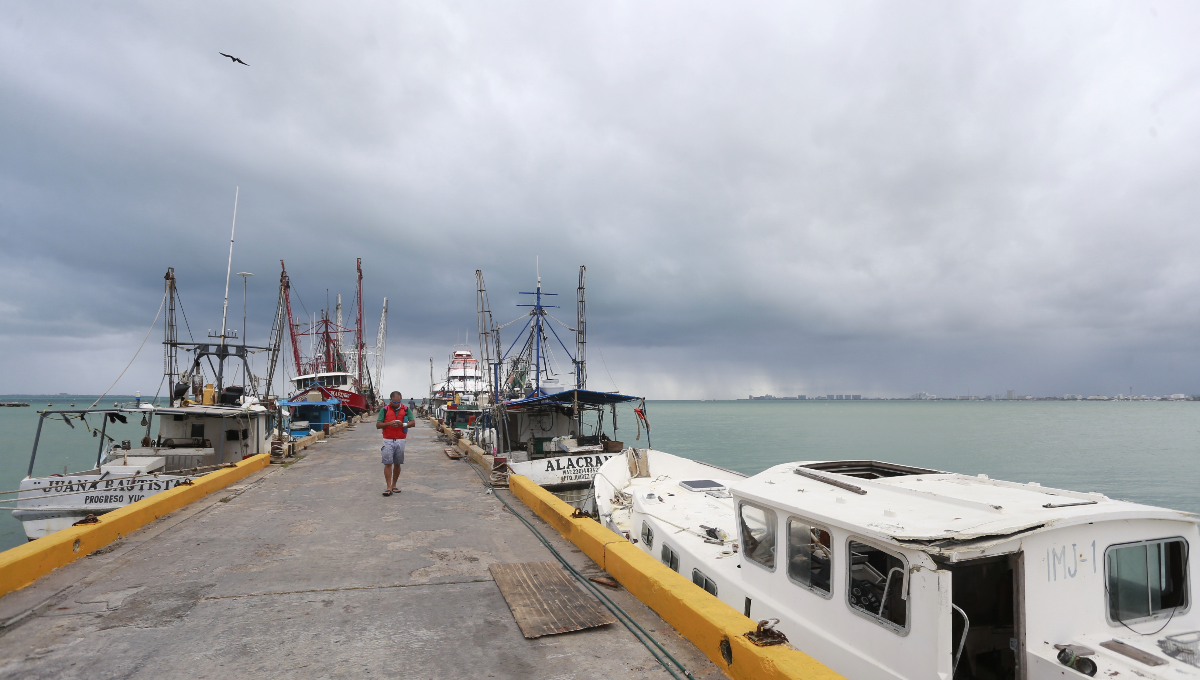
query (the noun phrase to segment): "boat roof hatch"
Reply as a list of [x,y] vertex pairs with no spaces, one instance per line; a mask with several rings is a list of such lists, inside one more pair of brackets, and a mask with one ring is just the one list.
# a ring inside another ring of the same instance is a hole
[[705,480],[688,480],[680,481],[679,486],[690,491],[703,492],[720,489],[724,489],[725,485],[716,481],[704,479]]
[[901,465],[885,462],[869,460],[843,460],[805,463],[800,466],[817,471],[829,472],[864,479],[875,479],[913,475],[936,474],[945,474],[941,471]]

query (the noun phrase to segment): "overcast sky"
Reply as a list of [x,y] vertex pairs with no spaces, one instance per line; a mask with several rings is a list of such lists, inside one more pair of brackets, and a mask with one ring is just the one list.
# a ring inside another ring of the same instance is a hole
[[[727,398],[758,394],[1033,394],[1200,393],[1200,46],[1200,7],[1194,3],[400,2],[317,3],[8,2],[0,18],[0,393],[101,392],[117,377],[146,335],[162,297],[162,275],[174,266],[192,333],[219,328],[234,189],[240,187],[234,272],[249,271],[250,341],[265,343],[275,304],[280,259],[285,259],[304,314],[325,307],[326,291],[353,296],[355,257],[363,257],[370,340],[384,295],[390,298],[386,385],[418,395],[427,388],[430,356],[440,372],[456,338],[476,342],[474,270],[483,269],[499,323],[519,315],[517,291],[532,290],[538,256],[547,290],[561,292],[570,319],[577,266],[588,265],[591,386],[662,398]],[[154,393],[162,373],[161,319],[116,391]],[[239,315],[243,292],[234,276],[230,317]]]

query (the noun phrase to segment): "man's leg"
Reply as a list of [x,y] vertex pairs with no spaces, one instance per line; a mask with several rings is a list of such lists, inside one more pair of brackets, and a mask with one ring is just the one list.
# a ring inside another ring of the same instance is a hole
[[394,485],[395,476],[393,474],[393,467],[397,468],[400,466],[394,466],[390,464],[384,464],[384,473],[386,488],[389,491]]
[[405,439],[392,440],[393,449],[392,450],[392,458],[393,466],[390,489],[395,493],[399,493],[399,489],[395,486],[401,471],[401,466],[404,461],[404,456],[406,441]]

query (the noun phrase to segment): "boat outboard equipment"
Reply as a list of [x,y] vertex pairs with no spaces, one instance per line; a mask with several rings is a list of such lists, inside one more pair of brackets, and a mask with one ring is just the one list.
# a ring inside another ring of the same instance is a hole
[[219,403],[223,405],[238,405],[240,402],[245,392],[244,386],[233,385],[223,388],[220,395]]

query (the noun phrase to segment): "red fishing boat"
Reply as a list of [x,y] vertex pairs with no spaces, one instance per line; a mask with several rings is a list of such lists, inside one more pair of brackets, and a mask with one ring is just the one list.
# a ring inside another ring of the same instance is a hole
[[[334,319],[329,319],[329,309],[322,310],[320,318],[310,324],[297,323],[293,318],[290,300],[290,285],[285,265],[283,271],[281,293],[283,305],[286,314],[296,375],[289,379],[295,389],[288,402],[338,400],[346,415],[356,415],[374,408],[378,402],[376,383],[380,375],[373,376],[368,366],[368,356],[374,354],[377,371],[382,369],[382,342],[377,340],[377,346],[373,352],[368,350],[363,339],[362,291],[362,268],[360,257],[357,262],[356,324],[352,329],[343,325],[341,298],[339,294]],[[300,338],[311,337],[312,354],[307,357],[302,355]],[[386,298],[379,334],[383,336],[386,320]]]

